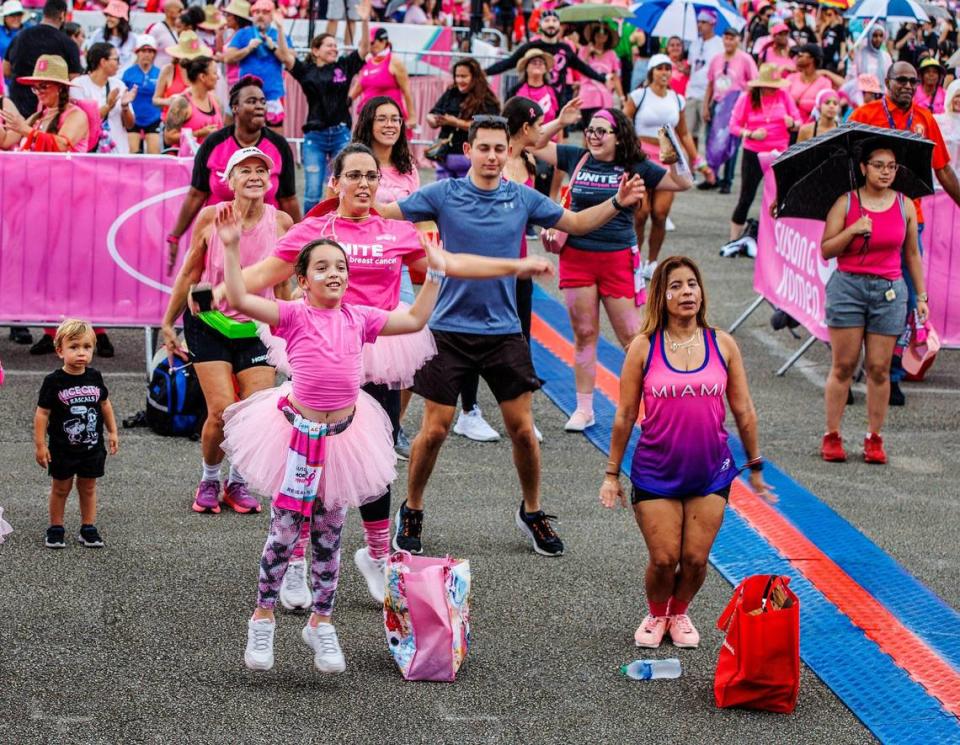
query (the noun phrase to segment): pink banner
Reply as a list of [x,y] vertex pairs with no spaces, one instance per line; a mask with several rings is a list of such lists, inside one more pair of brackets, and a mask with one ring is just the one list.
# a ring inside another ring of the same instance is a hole
[[939,334],[944,347],[960,348],[960,254],[956,255],[960,249],[960,210],[946,193],[940,192],[922,200],[922,206],[925,219],[925,228],[921,238],[924,248],[924,275],[929,296],[930,321]]
[[[158,156],[75,155],[1,153],[0,164],[0,323],[19,321],[56,323],[67,317],[79,317],[101,325],[158,325],[164,312],[173,280],[165,271],[167,249],[164,240],[174,223],[190,182],[192,161]],[[181,240],[181,261],[189,242],[189,231]]]
[[828,330],[825,324],[825,285],[835,268],[836,261],[825,262],[821,257],[820,246],[824,225],[822,221],[793,218],[774,219],[770,215],[770,207],[776,200],[776,188],[773,175],[768,169],[775,157],[761,154],[760,159],[765,174],[763,197],[759,219],[758,248],[755,266],[754,289],[768,301],[797,320],[812,334],[822,341],[829,340]]

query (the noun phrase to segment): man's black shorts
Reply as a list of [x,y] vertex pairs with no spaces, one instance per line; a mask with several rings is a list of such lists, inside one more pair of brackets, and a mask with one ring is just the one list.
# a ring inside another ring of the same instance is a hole
[[412,390],[427,400],[447,406],[455,406],[461,390],[464,377],[472,372],[483,378],[499,403],[512,400],[525,393],[537,390],[542,386],[534,370],[529,348],[522,334],[481,335],[455,332],[433,331],[438,353],[416,373]]
[[233,374],[239,373],[250,368],[260,366],[269,366],[267,359],[267,349],[258,337],[243,339],[230,339],[193,316],[189,311],[185,311],[183,316],[184,326],[184,336],[193,362],[198,363],[220,361],[226,362],[231,365]]
[[104,475],[105,469],[106,451],[101,449],[96,449],[80,453],[65,453],[51,451],[51,460],[48,466],[48,473],[53,479],[60,480],[70,479],[74,476],[82,478],[100,478]]

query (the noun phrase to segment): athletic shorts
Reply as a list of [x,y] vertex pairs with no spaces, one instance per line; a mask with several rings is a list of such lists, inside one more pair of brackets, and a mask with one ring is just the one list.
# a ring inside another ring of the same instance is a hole
[[[904,279],[890,280],[873,275],[856,274],[837,270],[831,277],[826,286],[826,325],[831,328],[864,328],[866,333],[890,336],[901,336],[907,323],[907,287]],[[886,294],[891,291],[895,294],[891,300]]]
[[260,366],[270,367],[267,361],[267,349],[258,337],[243,339],[230,339],[193,316],[187,309],[184,313],[184,335],[193,362],[198,363],[222,361],[231,365],[234,374],[242,372],[247,369]]
[[142,135],[159,133],[162,122],[162,120],[159,120],[153,124],[146,126],[135,125],[131,128],[128,128],[126,131],[131,134],[138,134]]
[[633,258],[630,248],[607,252],[588,251],[566,246],[560,255],[559,266],[559,285],[560,289],[598,286],[601,297],[634,298]]
[[694,139],[700,136],[700,126],[707,126],[703,119],[702,100],[687,98],[685,102],[684,113],[687,129],[690,134]]
[[62,480],[69,479],[75,476],[82,478],[100,478],[104,475],[105,469],[106,451],[98,449],[76,454],[51,451],[51,461],[48,466],[48,473],[54,480]]
[[455,406],[460,395],[464,378],[473,373],[484,379],[499,404],[540,388],[541,383],[534,369],[529,348],[522,333],[511,334],[485,335],[438,331],[433,331],[438,353],[416,372],[412,390],[425,399],[445,406]]
[[[696,497],[705,496],[697,494],[677,495],[670,495],[670,496],[658,494],[633,486],[631,497],[631,504],[636,504],[642,501],[661,499],[677,499],[682,500]],[[711,493],[721,496],[725,501],[729,501],[729,495],[732,485],[726,486]]]
[[349,10],[349,20],[355,21],[360,19],[357,13],[357,8],[359,4],[359,0],[328,0],[327,9],[327,20],[345,20],[345,13]]

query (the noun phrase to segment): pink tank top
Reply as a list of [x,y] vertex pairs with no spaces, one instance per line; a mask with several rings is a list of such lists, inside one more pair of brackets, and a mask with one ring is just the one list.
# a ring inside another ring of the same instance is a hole
[[844,227],[852,226],[863,213],[870,217],[873,223],[872,233],[866,243],[862,236],[855,237],[837,260],[837,268],[841,271],[856,274],[867,274],[876,275],[892,281],[900,279],[902,275],[901,260],[903,247],[906,235],[906,222],[903,195],[898,192],[892,206],[883,212],[875,212],[862,206],[856,191],[848,193],[848,206]]
[[[240,261],[241,267],[251,266],[272,255],[277,241],[276,216],[277,208],[265,203],[263,214],[259,223],[251,229],[243,232],[239,244]],[[222,282],[224,277],[224,247],[215,228],[209,238],[201,281],[216,285]],[[224,314],[238,321],[248,321],[248,317],[231,308],[224,301],[219,308]],[[258,293],[264,297],[273,297],[273,287],[268,287]]]
[[404,118],[408,116],[403,95],[394,76],[389,70],[392,57],[392,53],[388,53],[385,57],[379,60],[372,58],[367,61],[359,73],[360,95],[357,102],[357,112],[361,111],[366,101],[378,96],[387,96],[394,100],[398,105]]
[[[202,111],[195,101],[191,92],[188,90],[183,94],[191,106],[191,116],[182,126],[183,129],[190,129],[195,133],[201,129],[209,125],[213,125],[217,130],[224,126],[223,117],[216,99],[214,95],[208,95],[207,103],[211,106],[213,112],[206,112]],[[197,141],[201,143],[205,137],[197,137]]]

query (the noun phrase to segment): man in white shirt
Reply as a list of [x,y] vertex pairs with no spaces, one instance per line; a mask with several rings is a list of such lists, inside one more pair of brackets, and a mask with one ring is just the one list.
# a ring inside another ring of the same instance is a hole
[[722,40],[715,33],[717,18],[716,12],[710,9],[701,9],[697,15],[698,38],[692,43],[688,52],[688,62],[690,66],[690,77],[686,91],[686,102],[685,113],[687,128],[695,144],[699,145],[700,128],[705,124],[702,113],[708,81],[708,67],[713,58],[724,51]]

